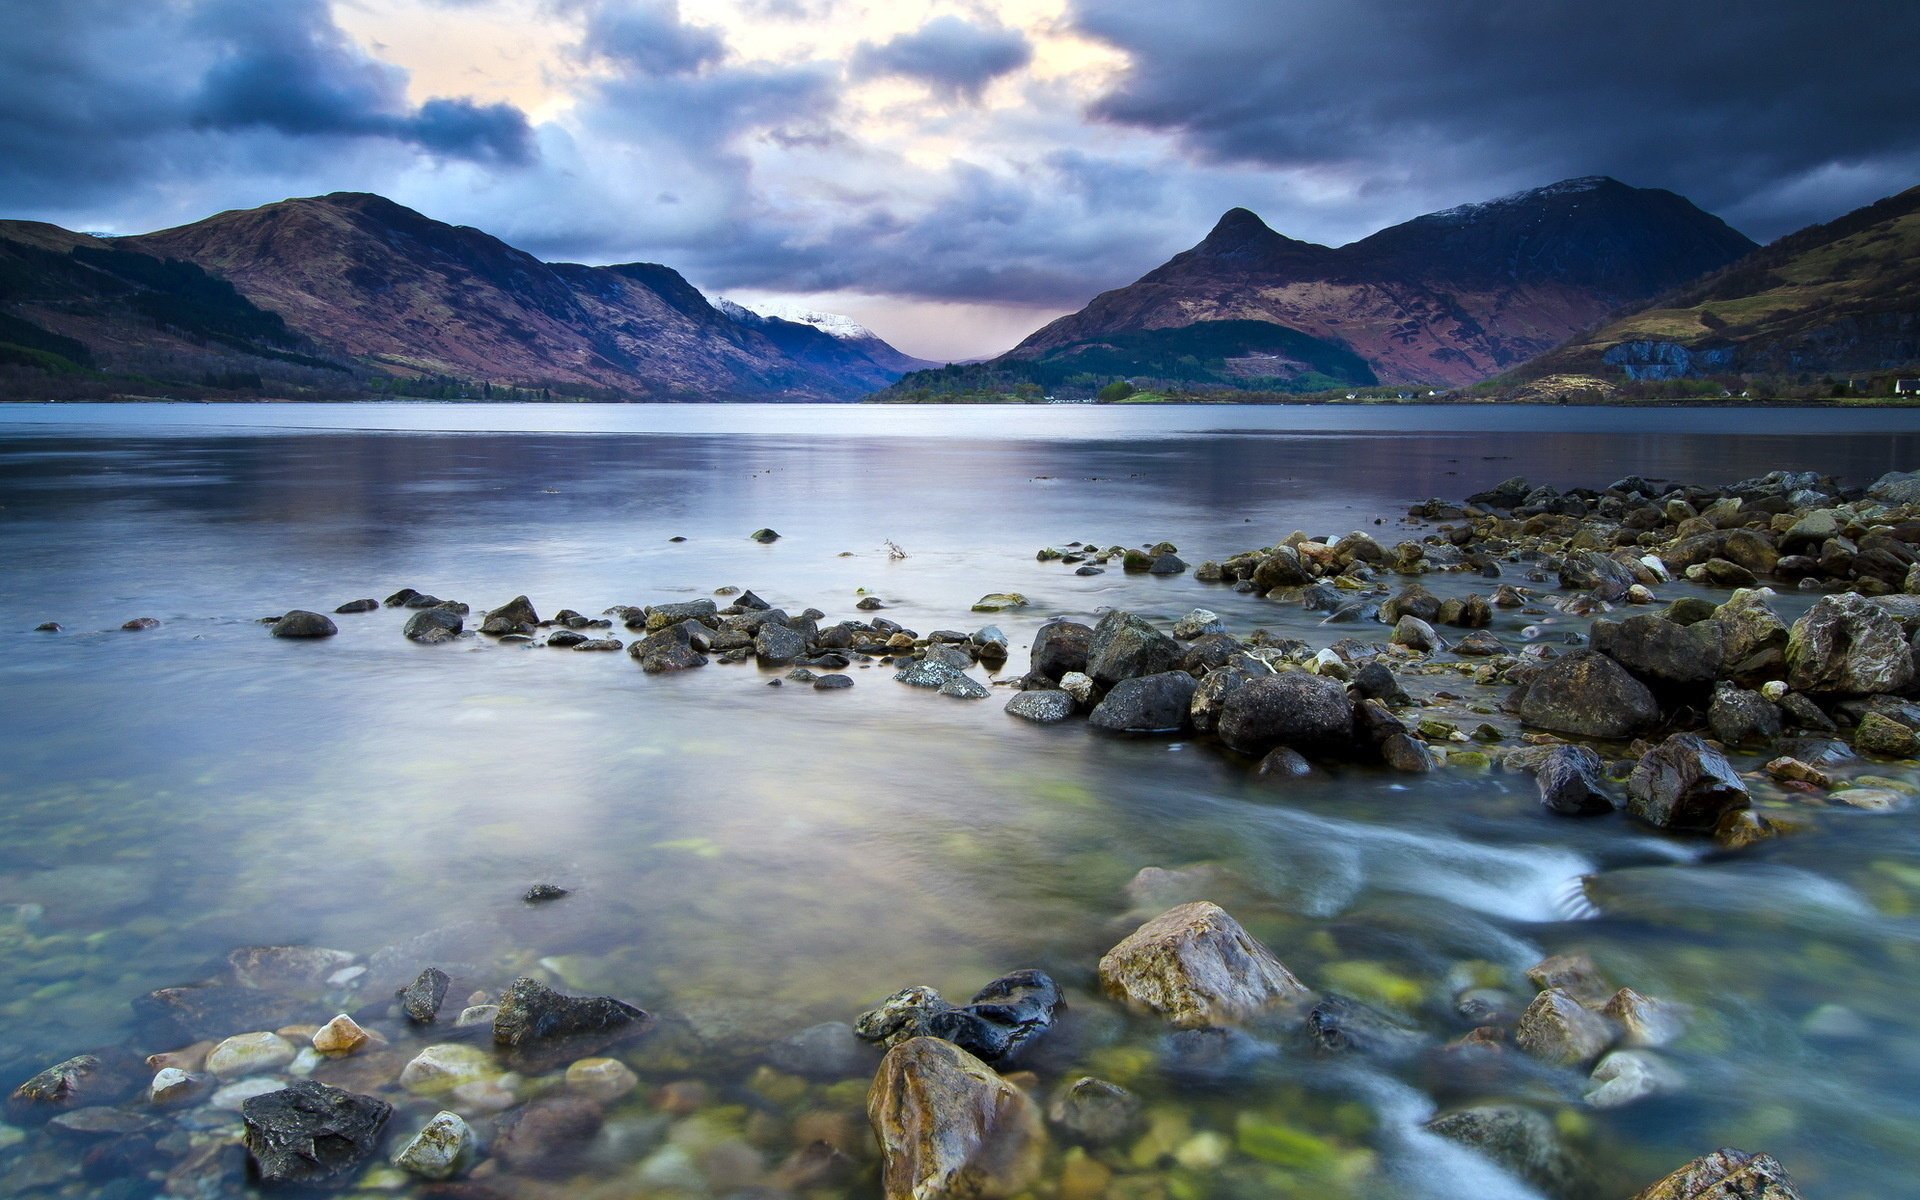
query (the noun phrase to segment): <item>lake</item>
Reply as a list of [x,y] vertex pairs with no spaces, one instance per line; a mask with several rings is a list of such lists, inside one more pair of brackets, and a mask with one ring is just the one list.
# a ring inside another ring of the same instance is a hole
[[[1016,678],[1042,622],[1126,608],[1163,625],[1204,606],[1241,637],[1258,628],[1319,645],[1385,628],[1319,625],[1319,615],[1179,575],[1077,574],[1035,556],[1043,546],[1171,543],[1193,565],[1307,533],[1419,537],[1407,506],[1524,475],[1535,483],[1603,487],[1626,473],[1715,484],[1789,467],[1858,482],[1920,465],[1920,411],[1219,407],[532,406],[368,405],[0,405],[0,685],[0,1083],[102,1045],[161,1052],[130,1003],[151,990],[215,977],[235,947],[292,943],[338,948],[375,967],[315,1003],[358,1013],[382,962],[461,964],[449,1010],[520,975],[641,1005],[662,1023],[622,1053],[642,1083],[541,1186],[581,1197],[763,1194],[809,1140],[844,1141],[865,1172],[807,1195],[874,1195],[859,1076],[805,1079],[768,1067],[767,1046],[922,983],[957,1001],[1017,967],[1048,970],[1069,1006],[1026,1063],[1043,1094],[1084,1073],[1123,1082],[1147,1102],[1147,1131],[1100,1155],[1054,1148],[1049,1177],[1110,1173],[1112,1197],[1525,1197],[1530,1188],[1419,1127],[1439,1109],[1481,1100],[1523,1100],[1553,1114],[1595,1197],[1623,1197],[1713,1147],[1769,1151],[1823,1200],[1920,1194],[1920,842],[1912,812],[1808,811],[1802,832],[1733,855],[1610,817],[1571,822],[1542,812],[1529,776],[1454,768],[1415,778],[1353,767],[1279,790],[1206,741],[1115,738],[1008,718],[1005,689],[974,703],[898,685],[882,665],[855,663],[852,690],[821,693],[748,663],[649,677],[625,654],[581,654],[475,638],[426,647],[402,639],[403,609],[339,616],[340,636],[312,643],[271,639],[258,618],[414,588],[487,610],[525,593],[541,614],[706,598],[725,585],[840,621],[869,593],[910,630],[1002,628]],[[1257,1044],[1219,1073],[1173,1070],[1163,1029],[1100,998],[1094,964],[1163,902],[1128,885],[1142,869],[1196,867],[1209,892],[1313,989],[1363,998],[1436,1045],[1467,1032],[1453,994],[1476,983],[1530,997],[1523,970],[1549,953],[1590,953],[1609,980],[1688,1010],[1687,1034],[1666,1053],[1685,1088],[1620,1109],[1583,1106],[1580,1075],[1546,1070],[1436,1079],[1430,1061],[1317,1056],[1290,1040]],[[244,1193],[229,1159],[183,1166],[189,1146],[233,1137],[238,1114],[203,1106],[79,1172],[76,1144],[0,1126],[0,1193],[149,1196]],[[400,1139],[449,1102],[388,1089]],[[389,1023],[379,1063],[402,1064],[433,1037]],[[1583,622],[1499,612],[1493,632],[1514,642],[1529,623],[1576,634]],[[968,612],[983,593],[1013,591],[1030,605],[988,617]],[[1423,581],[1449,597],[1492,584],[1445,573]],[[558,1078],[524,1073],[503,1086],[526,1100]],[[552,904],[520,900],[536,881],[571,889]],[[1857,768],[1914,787],[1912,764]],[[1660,599],[1725,593],[1669,584]],[[407,1185],[376,1171],[368,1193]],[[1449,681],[1408,678],[1422,698]]]

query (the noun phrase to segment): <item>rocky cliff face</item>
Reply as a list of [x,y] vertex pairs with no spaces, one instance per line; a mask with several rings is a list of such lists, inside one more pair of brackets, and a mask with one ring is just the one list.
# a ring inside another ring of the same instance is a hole
[[[1559,344],[1618,309],[1727,264],[1753,247],[1748,239],[1671,192],[1632,188],[1611,179],[1589,178],[1424,216],[1337,249],[1285,238],[1244,208],[1228,212],[1205,240],[1129,286],[1103,294],[1082,310],[1042,328],[1005,357],[1007,362],[1066,361],[1100,348],[1117,335],[1190,328],[1217,322],[1259,322],[1283,327],[1359,357],[1382,383],[1455,385],[1476,382]],[[1259,373],[1248,355],[1226,356],[1228,367]]]

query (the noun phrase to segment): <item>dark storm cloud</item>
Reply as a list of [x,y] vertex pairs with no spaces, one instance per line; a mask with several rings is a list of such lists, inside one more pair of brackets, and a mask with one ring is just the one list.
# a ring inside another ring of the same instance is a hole
[[344,142],[385,144],[437,158],[518,165],[535,156],[532,131],[519,109],[439,97],[416,106],[406,100],[406,75],[360,51],[335,24],[322,0],[275,0],[270,4],[226,0],[128,5],[111,0],[62,0],[13,7],[0,51],[0,205],[32,208],[117,194],[145,180],[201,179],[209,172],[285,171],[295,164],[338,160]]
[[[1288,0],[1212,0],[1191,6],[1126,0],[1073,0],[1071,18],[1079,29],[1128,53],[1132,66],[1093,112],[1100,120],[1174,133],[1205,160],[1317,171],[1392,186],[1472,192],[1475,181],[1608,173],[1637,184],[1672,187],[1710,208],[1743,210],[1755,232],[1767,237],[1899,187],[1920,165],[1920,76],[1907,49],[1920,43],[1920,6],[1909,0],[1852,0],[1840,6],[1793,0],[1749,0],[1733,5],[1644,0],[1591,3],[1518,3],[1513,0]],[[1795,198],[1790,182],[1838,168],[1862,195]]]
[[1032,60],[1033,49],[1023,34],[995,23],[977,23],[947,15],[883,43],[861,42],[849,62],[854,77],[898,76],[920,81],[945,98],[978,100],[987,84],[1024,67]]

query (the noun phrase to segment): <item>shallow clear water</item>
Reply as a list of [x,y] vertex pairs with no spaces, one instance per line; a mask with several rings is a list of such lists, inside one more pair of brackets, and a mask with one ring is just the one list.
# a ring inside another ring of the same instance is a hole
[[[1416,1132],[1438,1104],[1515,1095],[1549,1106],[1590,1165],[1598,1196],[1623,1195],[1720,1144],[1772,1152],[1818,1197],[1920,1195],[1920,1015],[1920,843],[1912,814],[1793,808],[1805,831],[1737,855],[1646,833],[1618,817],[1575,823],[1542,814],[1524,777],[1451,770],[1412,780],[1359,770],[1276,793],[1210,745],[1028,726],[1000,710],[902,687],[876,667],[847,692],[817,693],[746,665],[647,678],[630,659],[467,641],[425,648],[401,639],[399,610],[339,617],[340,636],[314,645],[270,639],[255,618],[414,587],[486,609],[524,592],[542,613],[701,597],[726,584],[841,619],[865,587],[911,629],[1003,627],[1017,674],[1042,620],[1123,606],[1163,622],[1208,606],[1242,636],[1257,626],[1320,644],[1360,631],[1183,577],[1079,576],[1033,557],[1043,545],[1172,542],[1194,564],[1306,531],[1406,537],[1408,503],[1463,495],[1510,476],[1598,487],[1627,472],[1708,482],[1803,467],[1861,480],[1920,463],[1920,413],[1431,409],[953,409],[363,406],[0,406],[0,904],[39,904],[38,916],[0,913],[0,1073],[7,1087],[67,1055],[135,1036],[129,1000],[153,988],[209,977],[232,946],[304,941],[365,955],[445,926],[496,988],[523,970],[688,1020],[701,1038],[686,1055],[635,1049],[643,1085],[564,1178],[579,1195],[653,1195],[663,1146],[742,1142],[770,1168],[822,1121],[861,1122],[857,1085],[789,1092],[757,1072],[760,1045],[921,982],[959,999],[1006,970],[1038,965],[1067,987],[1072,1008],[1032,1063],[1043,1089],[1090,1069],[1140,1089],[1185,1165],[1122,1149],[1114,1195],[1525,1195],[1475,1159]],[[1419,1066],[1316,1059],[1290,1042],[1268,1063],[1204,1090],[1155,1069],[1160,1032],[1096,998],[1098,956],[1162,905],[1126,895],[1137,870],[1215,863],[1207,889],[1311,986],[1372,998],[1437,1040],[1460,1035],[1451,989],[1471,969],[1526,994],[1522,970],[1547,952],[1589,951],[1613,981],[1694,1009],[1674,1058],[1690,1082],[1683,1095],[1601,1113],[1579,1105],[1579,1076],[1529,1071],[1469,1085]],[[38,1136],[0,1140],[0,1191],[53,1195],[88,1187],[49,1168]],[[688,1078],[712,1089],[701,1136],[648,1122],[655,1087]],[[1317,1139],[1305,1165],[1248,1154],[1245,1122],[1279,1124]],[[738,1156],[696,1163],[714,1194],[763,1183]],[[980,594],[1012,589],[1033,605],[990,619],[967,612]],[[532,909],[517,898],[536,879],[573,888],[565,901]],[[1417,694],[1477,692],[1457,677],[1407,680]],[[412,1101],[391,1126],[402,1137],[439,1105]],[[1568,901],[1589,873],[1596,918]],[[1434,590],[1457,595],[1485,582],[1440,576]],[[1206,1131],[1226,1136],[1225,1159],[1204,1155]],[[1501,614],[1503,637],[1536,618]]]

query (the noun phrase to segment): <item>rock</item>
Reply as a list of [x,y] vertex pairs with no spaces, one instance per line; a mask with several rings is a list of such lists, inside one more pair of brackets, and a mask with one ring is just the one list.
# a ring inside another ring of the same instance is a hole
[[1061,690],[1073,698],[1077,707],[1086,708],[1093,704],[1097,693],[1097,686],[1090,677],[1080,672],[1069,672],[1060,679]]
[[650,633],[690,620],[703,625],[714,625],[718,610],[716,603],[707,597],[691,601],[670,603],[648,606],[645,612],[645,629]]
[[1681,1074],[1663,1059],[1647,1050],[1623,1049],[1610,1052],[1594,1067],[1584,1098],[1590,1106],[1601,1109],[1617,1108],[1657,1095],[1679,1091],[1683,1085]]
[[314,946],[251,946],[238,948],[229,953],[227,960],[232,981],[242,987],[257,989],[292,988],[296,989],[319,988],[335,972],[353,962],[356,956],[346,951]]
[[1260,755],[1280,744],[1290,746],[1304,753],[1340,753],[1352,748],[1354,706],[1341,683],[1295,670],[1255,678],[1228,694],[1220,708],[1215,731],[1228,746],[1245,754]]
[[224,985],[198,985],[157,989],[133,1001],[134,1012],[162,1044],[222,1037],[234,1029],[279,1028],[312,1011],[312,1007],[279,991]]
[[910,686],[931,689],[939,689],[955,678],[964,677],[964,672],[953,664],[938,658],[926,658],[909,663],[894,675],[896,681]]
[[1004,710],[1011,715],[1040,724],[1056,723],[1069,719],[1075,711],[1075,703],[1072,697],[1062,691],[1024,691],[1011,697]]
[[819,676],[813,680],[812,687],[817,691],[845,690],[854,687],[854,680],[845,674],[831,673]]
[[433,607],[416,611],[404,625],[403,634],[408,640],[422,644],[437,644],[455,640],[463,630],[464,624],[460,615],[447,608]]
[[634,1072],[618,1059],[601,1057],[579,1059],[568,1066],[564,1078],[569,1090],[604,1104],[611,1104],[634,1091],[639,1081]]
[[378,1098],[360,1095],[308,1080],[247,1100],[243,1106],[244,1141],[260,1183],[322,1185],[344,1179],[373,1154],[393,1106]]
[[53,633],[63,632],[64,628],[61,624],[55,621],[47,621],[39,624],[34,627],[34,632]]
[[480,632],[495,636],[517,632],[529,632],[541,622],[527,595],[520,595],[501,607],[489,611],[484,614]]
[[779,539],[781,535],[773,529],[763,527],[754,531],[748,535],[750,539],[762,544],[770,544]]
[[1411,616],[1424,621],[1431,621],[1438,618],[1442,604],[1438,597],[1421,585],[1413,583],[1381,605],[1380,618],[1385,623],[1396,624],[1402,616]]
[[1596,620],[1591,629],[1591,647],[1622,665],[1641,679],[1660,685],[1681,686],[1709,684],[1719,676],[1724,663],[1723,632],[1718,624],[1709,620],[1682,626],[1655,614],[1640,614],[1619,622]]
[[522,895],[522,900],[527,903],[541,903],[559,899],[571,894],[570,890],[550,883],[541,882],[530,886]]
[[694,631],[682,623],[656,631],[626,647],[628,655],[639,663],[646,674],[670,673],[706,666],[708,661],[703,651],[710,644],[703,634],[697,641]]
[[[1216,728],[1219,711],[1228,696],[1256,676],[1246,670],[1231,666],[1209,672],[1198,684],[1190,704],[1188,718],[1193,729],[1202,733],[1213,732]],[[1087,682],[1090,693],[1093,685],[1090,678]]]
[[1311,777],[1316,773],[1310,762],[1296,751],[1284,746],[1272,750],[1261,759],[1254,769],[1254,778],[1267,783],[1283,783]]
[[1594,1061],[1615,1042],[1615,1028],[1604,1018],[1585,1008],[1569,993],[1557,987],[1540,992],[1521,1017],[1514,1030],[1514,1043],[1531,1055],[1544,1061],[1565,1066],[1584,1066]]
[[400,1085],[412,1093],[429,1096],[444,1094],[466,1084],[494,1079],[503,1072],[491,1054],[479,1047],[459,1042],[429,1044],[406,1064],[399,1076]]
[[1442,644],[1438,634],[1428,622],[1410,614],[1401,616],[1396,623],[1391,638],[1392,644],[1402,646],[1421,653],[1431,652],[1440,648]]
[[416,1176],[435,1181],[450,1179],[465,1172],[473,1157],[475,1141],[471,1128],[459,1115],[444,1110],[439,1112],[395,1153],[392,1159],[393,1165]]
[[1192,641],[1209,634],[1225,633],[1225,626],[1217,614],[1207,609],[1196,608],[1174,623],[1171,635],[1178,640]]
[[1508,653],[1508,647],[1491,633],[1484,630],[1477,630],[1462,638],[1450,648],[1455,654],[1465,657],[1495,657]]
[[1717,740],[1728,746],[1765,745],[1779,738],[1785,729],[1781,711],[1758,692],[1742,689],[1731,683],[1723,682],[1716,687],[1708,712],[1708,724]]
[[579,1168],[580,1159],[605,1124],[601,1106],[580,1096],[551,1095],[536,1100],[505,1116],[497,1127],[491,1148],[491,1156],[512,1173],[536,1176],[571,1174]]
[[1551,660],[1527,682],[1517,704],[1522,721],[1538,728],[1584,737],[1624,739],[1659,723],[1660,709],[1649,689],[1608,656],[1590,651],[1579,651]]
[[1248,1021],[1280,1005],[1302,1002],[1310,993],[1266,948],[1252,938],[1231,916],[1209,901],[1182,904],[1141,926],[1099,960],[1098,976],[1105,991],[1134,1008],[1155,1013],[1178,1028],[1196,1028]]
[[1251,577],[1255,590],[1263,595],[1276,589],[1302,586],[1313,582],[1312,572],[1295,549],[1289,546],[1279,546],[1255,566]]
[[1122,610],[1111,610],[1095,626],[1089,639],[1086,673],[1103,687],[1111,687],[1122,680],[1167,672],[1177,668],[1183,653],[1178,643],[1142,618]]
[[985,594],[971,606],[971,612],[994,613],[1020,609],[1028,606],[1028,600],[1023,594],[1011,592]]
[[274,622],[270,628],[271,636],[293,639],[309,639],[330,637],[338,634],[338,629],[328,616],[306,610],[291,610]]
[[1055,621],[1044,626],[1035,634],[1030,657],[1030,668],[1032,672],[1058,682],[1069,672],[1085,672],[1093,631],[1090,626],[1070,621]]
[[1913,729],[1877,712],[1868,712],[1860,720],[1854,732],[1853,743],[1857,750],[1883,757],[1903,759],[1913,757],[1916,752],[1916,737]]
[[1536,780],[1542,805],[1550,811],[1567,816],[1583,816],[1611,812],[1613,805],[1601,782],[1602,764],[1597,754],[1584,746],[1562,745],[1552,748],[1535,769]]
[[1812,766],[1793,757],[1783,755],[1766,763],[1764,769],[1771,778],[1783,782],[1803,783],[1824,790],[1832,788],[1832,777]]
[[1188,569],[1188,565],[1175,554],[1169,552],[1155,556],[1148,570],[1151,575],[1160,576],[1165,576],[1183,573]]
[[349,1054],[369,1041],[369,1034],[347,1014],[339,1014],[313,1033],[310,1040],[315,1051],[328,1056],[341,1056]]
[[1897,621],[1883,608],[1852,592],[1824,596],[1791,627],[1785,652],[1790,686],[1796,691],[1833,694],[1885,694],[1904,690],[1914,679],[1914,655]]
[[1344,996],[1328,995],[1317,1003],[1309,1013],[1304,1029],[1308,1041],[1319,1053],[1354,1053],[1397,1060],[1408,1057],[1425,1047],[1426,1041],[1421,1034],[1376,1010]]
[[753,646],[757,662],[763,667],[788,666],[807,654],[806,639],[797,631],[785,625],[769,622],[762,625],[754,640]]
[[952,698],[975,700],[988,698],[991,694],[990,687],[961,672],[953,675],[939,685],[938,694]]
[[1511,1105],[1485,1105],[1452,1112],[1435,1118],[1426,1125],[1428,1131],[1478,1151],[1502,1167],[1552,1196],[1577,1195],[1588,1173],[1580,1162],[1562,1143],[1551,1117],[1534,1109]]
[[275,1070],[292,1062],[297,1053],[293,1043],[273,1032],[256,1032],[237,1035],[224,1039],[209,1052],[206,1062],[206,1070],[224,1081]]
[[1638,818],[1657,827],[1684,830],[1710,830],[1726,812],[1749,807],[1750,800],[1745,786],[1724,756],[1694,734],[1674,734],[1642,757],[1629,779],[1627,808]]
[[79,1055],[43,1070],[14,1089],[7,1099],[6,1112],[15,1120],[45,1119],[58,1112],[111,1103],[124,1095],[134,1086],[135,1078],[123,1065],[104,1055]]
[[641,1009],[608,997],[570,997],[523,976],[513,981],[500,999],[493,1025],[494,1042],[503,1046],[518,1047],[544,1039],[632,1030],[637,1033],[652,1023],[652,1017]]
[[1140,1098],[1121,1086],[1092,1076],[1079,1076],[1057,1091],[1048,1108],[1048,1119],[1078,1141],[1094,1145],[1112,1144],[1127,1138],[1142,1125],[1143,1107]]
[[335,614],[350,615],[376,611],[380,606],[379,601],[369,598],[361,598],[343,603],[334,610]]
[[1639,1193],[1633,1200],[1800,1200],[1789,1175],[1781,1165],[1769,1155],[1748,1153],[1728,1147],[1696,1159]]
[[1023,969],[991,981],[965,1006],[951,1005],[932,989],[922,986],[906,988],[859,1017],[853,1028],[857,1037],[891,1047],[915,1037],[933,1037],[950,1041],[969,1053],[991,1063],[1016,1057],[1031,1041],[1047,1031],[1063,1002],[1056,984],[1044,972]]
[[409,1020],[417,1024],[429,1024],[435,1021],[450,984],[450,977],[438,968],[428,967],[421,972],[412,983],[397,993],[402,1008]]
[[148,1099],[153,1105],[161,1107],[178,1107],[194,1102],[213,1088],[211,1076],[194,1074],[176,1067],[168,1067],[157,1071],[149,1085]]
[[1376,699],[1391,706],[1403,706],[1411,703],[1411,699],[1391,670],[1383,663],[1373,661],[1361,666],[1352,676],[1351,689],[1357,698],[1364,699]]
[[247,1102],[258,1097],[278,1092],[286,1086],[286,1081],[272,1076],[254,1076],[218,1087],[207,1100],[208,1105],[214,1109],[229,1112],[239,1112]]
[[869,1077],[875,1065],[873,1049],[856,1034],[852,1026],[843,1022],[825,1022],[805,1029],[769,1046],[767,1053],[768,1062],[780,1071],[810,1079],[826,1081]]
[[127,621],[120,627],[122,631],[145,631],[157,628],[161,625],[159,620],[151,617],[138,617]]
[[1002,1200],[1020,1194],[1039,1180],[1047,1141],[1039,1112],[1032,1100],[966,1051],[938,1039],[919,1037],[894,1046],[882,1063],[867,1096],[867,1113],[882,1152],[882,1188],[886,1200]]
[[1169,671],[1151,675],[1123,679],[1114,685],[1090,715],[1089,722],[1094,727],[1114,732],[1137,733],[1177,732],[1185,727],[1197,684],[1193,676],[1183,671]]
[[1604,980],[1591,958],[1584,951],[1550,955],[1526,970],[1527,979],[1539,990],[1558,989],[1570,995],[1585,1006],[1599,1006],[1613,991]]

